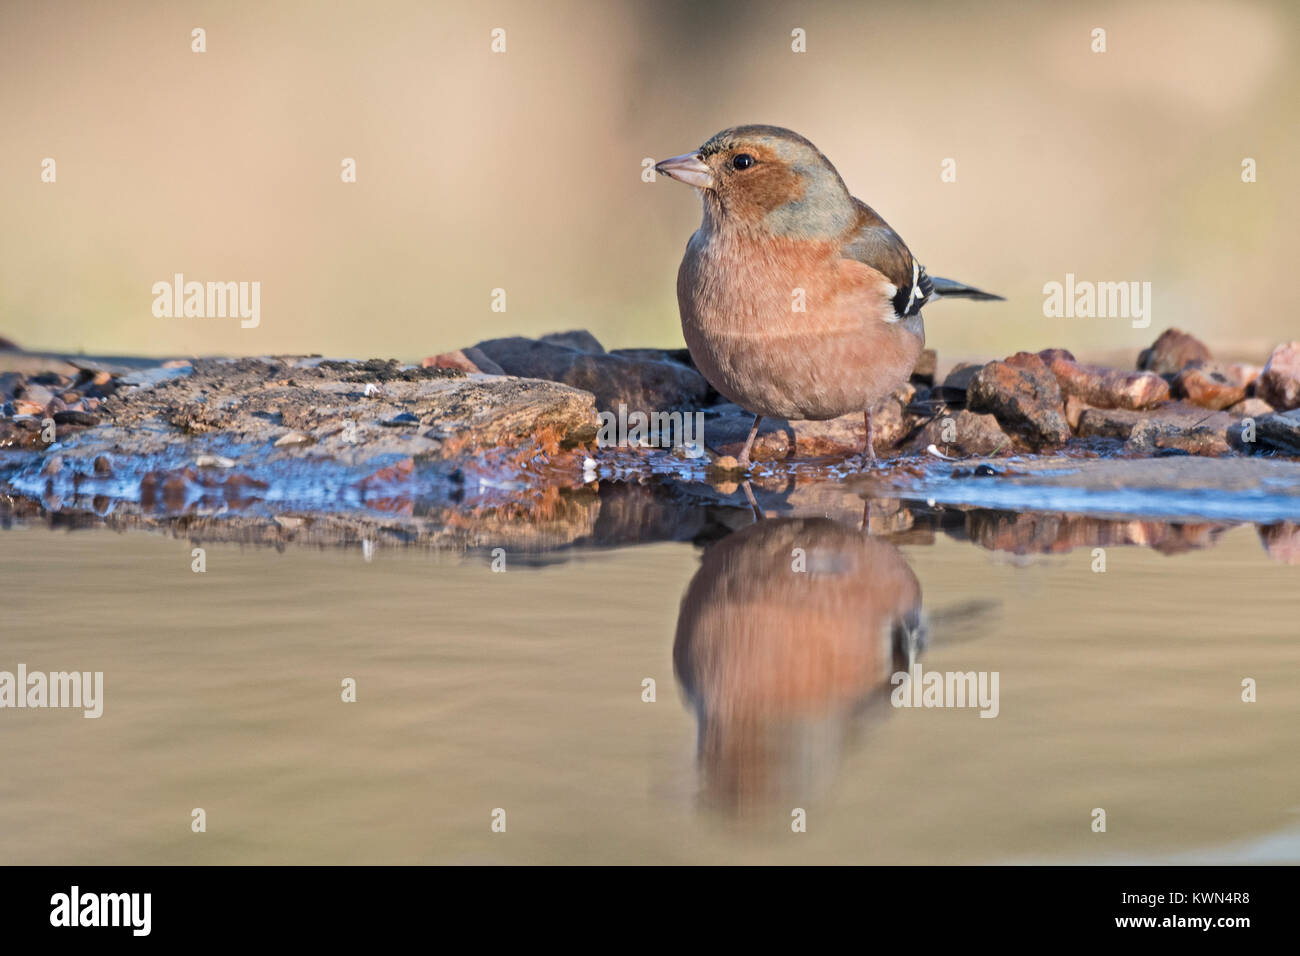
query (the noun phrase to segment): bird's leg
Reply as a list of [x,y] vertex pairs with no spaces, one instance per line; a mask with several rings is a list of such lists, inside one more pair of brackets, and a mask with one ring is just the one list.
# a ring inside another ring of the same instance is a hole
[[756,499],[753,493],[750,482],[747,478],[743,483],[743,489],[748,500],[755,522],[764,520],[765,516]]
[[864,458],[868,460],[875,460],[876,456],[874,450],[872,434],[872,414],[869,408],[864,411],[865,431],[865,438],[863,452]]
[[750,453],[756,438],[762,418],[762,415],[755,415],[754,421],[738,461],[741,468],[746,469],[750,466]]
[[866,533],[870,534],[871,519],[872,513],[872,499],[869,498],[865,500],[864,507],[861,530]]

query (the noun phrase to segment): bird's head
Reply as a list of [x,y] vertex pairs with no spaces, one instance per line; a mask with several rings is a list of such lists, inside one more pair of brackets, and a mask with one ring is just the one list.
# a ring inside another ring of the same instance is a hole
[[809,140],[787,129],[764,125],[748,125],[726,129],[713,136],[696,151],[661,161],[655,165],[656,171],[697,188],[703,198],[706,223],[762,231],[777,235],[823,238],[839,235],[854,222],[855,211],[851,197],[835,168]]

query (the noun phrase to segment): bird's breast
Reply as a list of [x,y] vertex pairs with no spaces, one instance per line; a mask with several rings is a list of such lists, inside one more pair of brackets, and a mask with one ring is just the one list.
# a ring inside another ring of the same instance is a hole
[[699,369],[721,393],[752,412],[772,417],[824,419],[866,409],[906,379],[921,345],[893,321],[892,286],[876,269],[840,257],[838,243],[780,237],[738,237],[700,231],[692,238],[679,271],[678,294],[684,336]]

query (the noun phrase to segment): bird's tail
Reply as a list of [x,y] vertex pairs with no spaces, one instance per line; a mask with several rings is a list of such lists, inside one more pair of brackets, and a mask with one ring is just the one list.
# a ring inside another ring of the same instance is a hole
[[1005,301],[1004,297],[995,294],[989,293],[957,281],[939,277],[930,277],[935,293],[933,298],[967,298],[977,300],[986,300]]

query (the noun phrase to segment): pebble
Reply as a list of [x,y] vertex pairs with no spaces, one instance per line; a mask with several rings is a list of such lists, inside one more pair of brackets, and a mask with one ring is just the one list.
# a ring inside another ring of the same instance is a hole
[[402,412],[389,419],[382,422],[381,424],[388,427],[417,427],[421,424],[419,418],[414,414],[407,412]]

